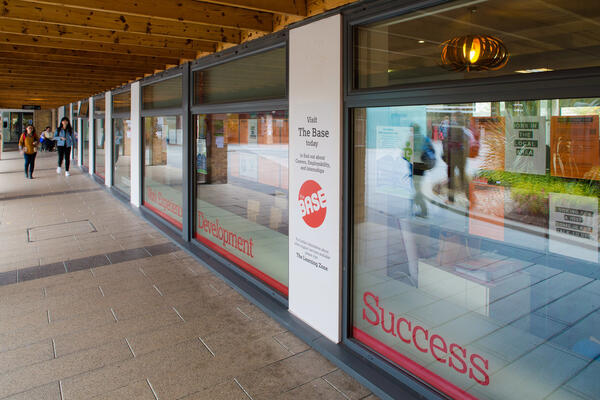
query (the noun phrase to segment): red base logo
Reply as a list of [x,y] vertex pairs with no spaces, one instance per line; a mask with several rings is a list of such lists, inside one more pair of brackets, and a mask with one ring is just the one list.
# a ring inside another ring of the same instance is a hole
[[307,180],[302,185],[299,192],[298,203],[301,215],[306,224],[312,228],[316,228],[322,225],[326,216],[327,206],[326,196],[320,185],[315,180]]

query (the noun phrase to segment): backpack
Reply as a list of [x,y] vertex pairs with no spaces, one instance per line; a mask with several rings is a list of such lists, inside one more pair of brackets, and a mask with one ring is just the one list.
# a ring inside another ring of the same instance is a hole
[[423,170],[430,170],[435,166],[436,162],[436,157],[435,150],[433,146],[429,137],[425,137],[425,138],[421,155],[421,161],[423,165]]

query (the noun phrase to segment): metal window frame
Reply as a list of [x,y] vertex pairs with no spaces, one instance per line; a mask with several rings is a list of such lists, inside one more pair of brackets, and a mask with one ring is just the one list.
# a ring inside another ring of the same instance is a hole
[[[190,134],[189,127],[189,63],[186,63],[141,80],[139,101],[140,117],[140,133],[139,137],[140,143],[140,184],[139,190],[141,207],[145,212],[150,213],[163,222],[163,224],[184,240],[189,242],[189,220],[191,216],[188,215],[189,209],[189,201],[185,199],[189,198],[189,184],[184,180],[188,177],[189,161],[189,138]],[[144,118],[157,116],[173,117],[182,117],[183,142],[182,147],[183,154],[182,159],[182,230],[179,229],[163,218],[150,210],[143,205],[145,198],[144,192],[145,172],[145,165]],[[182,100],[181,107],[160,108],[148,110],[143,110],[143,93],[144,87],[177,77],[181,75],[182,89]]]
[[[193,118],[200,114],[239,113],[266,112],[276,110],[281,110],[289,112],[289,52],[288,33],[287,29],[278,32],[192,62],[190,66],[190,81],[188,97],[189,111],[189,135],[190,145],[185,154],[191,159],[188,165],[188,192],[186,198],[189,203],[189,236],[191,245],[200,250],[209,253],[225,266],[240,276],[249,281],[277,301],[287,307],[288,299],[269,286],[224,257],[215,252],[194,239],[194,234],[196,222],[195,203],[197,196],[196,173],[195,163],[196,157],[196,149],[193,143],[195,136],[193,125]],[[265,100],[252,100],[204,105],[193,105],[195,72],[210,68],[250,56],[257,55],[285,46],[286,56],[285,77],[285,97]]]
[[[96,149],[96,133],[95,129],[97,120],[106,120],[106,112],[100,113],[96,113],[96,103],[98,100],[105,101],[105,92],[92,96],[94,100],[94,109],[92,114],[93,124],[93,132],[91,132],[91,136],[94,144],[93,147],[93,157],[94,161],[93,170],[93,174],[95,179],[105,184],[106,173],[104,173],[105,177],[103,178],[97,174],[96,164],[97,166]],[[106,139],[105,141],[105,150],[106,148]],[[87,136],[90,136],[89,132]],[[106,165],[105,167],[105,172],[106,170]]]
[[[114,119],[124,119],[131,120],[131,106],[129,113],[117,113],[111,112],[111,130],[113,131],[111,144],[112,148],[111,165],[111,178],[110,187],[115,189],[120,195],[130,201],[131,193],[126,193],[114,185],[115,179],[115,147],[114,124]],[[129,83],[113,90],[111,90],[111,102],[110,106],[112,112],[114,109],[113,105],[114,103],[114,96],[129,92],[131,99],[131,83]]]
[[457,81],[443,81],[358,90],[354,86],[354,28],[359,25],[388,19],[422,9],[452,2],[456,0],[399,0],[392,2],[381,0],[362,1],[343,11],[344,22],[343,33],[343,83],[344,88],[343,123],[343,156],[342,253],[343,273],[342,282],[342,342],[351,350],[362,356],[379,369],[392,376],[424,398],[433,399],[447,398],[447,396],[427,383],[399,368],[364,345],[352,338],[351,332],[353,308],[353,297],[352,283],[354,226],[352,213],[354,201],[353,108],[385,106],[400,106],[492,101],[525,100],[545,98],[567,98],[600,97],[600,68],[588,68],[550,72],[538,75],[518,76],[513,75]]

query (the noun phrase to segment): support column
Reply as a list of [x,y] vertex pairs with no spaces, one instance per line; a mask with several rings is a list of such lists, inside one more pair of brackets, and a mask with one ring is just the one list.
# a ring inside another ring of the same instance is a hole
[[[290,30],[289,39],[289,161],[289,311],[337,344],[341,339],[342,296],[341,287],[342,272],[341,257],[341,187],[342,167],[341,162],[342,128],[342,20],[339,14]],[[321,174],[305,168],[314,159],[323,161],[328,165]],[[309,209],[317,201],[320,208]],[[326,134],[315,135],[315,131]]]
[[65,107],[63,106],[59,107],[58,108],[58,121],[60,124],[60,120],[65,116]]
[[112,120],[112,91],[105,92],[105,163],[105,185],[111,187],[113,182],[113,143]]
[[141,98],[141,85],[139,81],[131,84],[131,171],[131,195],[130,200],[133,205],[137,207],[141,206],[142,196],[142,155]]
[[[72,103],[68,105],[68,113],[67,117],[68,117],[72,127],[75,131],[77,128],[77,126],[75,121],[73,121],[73,103]],[[71,160],[75,160],[76,156],[75,157],[76,148],[73,146],[70,156]]]
[[89,103],[88,134],[88,149],[86,149],[89,153],[89,174],[92,175],[95,171],[95,155],[94,148],[95,144],[94,125],[94,98],[90,96],[88,105]]
[[182,171],[183,175],[182,179],[183,185],[183,201],[182,205],[183,212],[182,235],[184,240],[190,241],[192,236],[192,215],[193,211],[192,202],[192,195],[193,189],[191,180],[193,176],[193,148],[191,136],[191,116],[189,111],[190,99],[190,87],[191,77],[190,64],[186,63],[184,67],[182,80],[183,88],[182,92],[183,102],[182,128],[183,134],[183,146]]
[[78,101],[77,104],[78,115],[77,122],[77,150],[78,166],[82,167],[83,149],[83,144],[82,121],[79,113],[81,106],[81,101]]

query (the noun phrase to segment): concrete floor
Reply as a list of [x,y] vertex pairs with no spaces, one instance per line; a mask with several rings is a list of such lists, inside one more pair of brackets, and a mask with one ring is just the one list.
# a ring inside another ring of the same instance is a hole
[[0,399],[257,399],[375,399],[374,395],[254,306],[185,252],[170,243],[168,239],[73,166],[70,177],[55,174],[56,153],[42,153],[38,156],[34,180],[25,180],[22,157],[16,152],[7,152],[0,161]]

